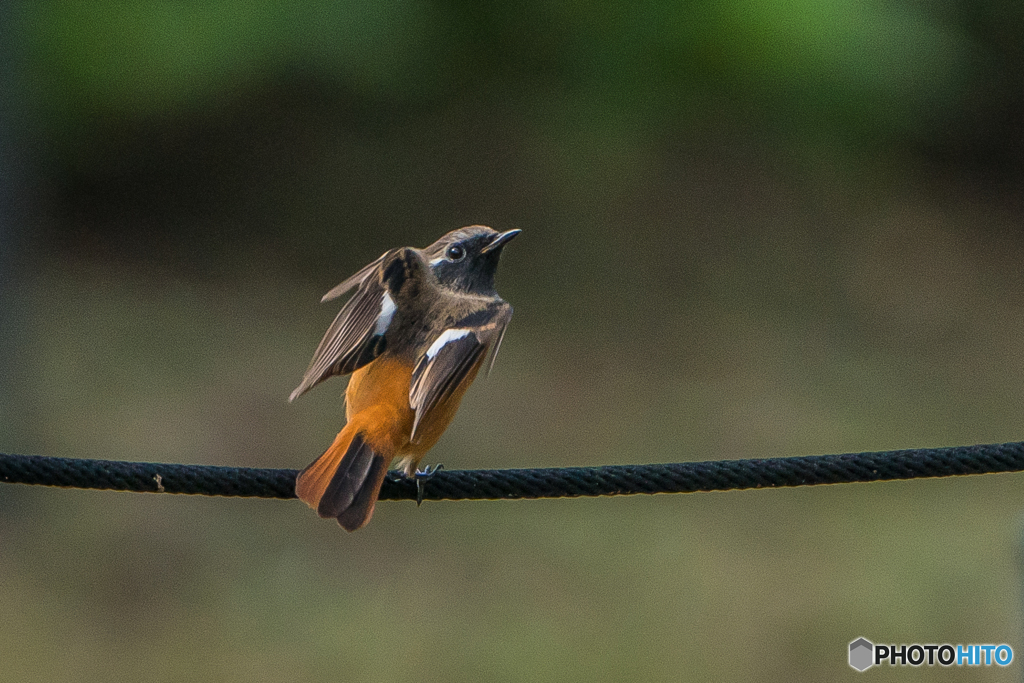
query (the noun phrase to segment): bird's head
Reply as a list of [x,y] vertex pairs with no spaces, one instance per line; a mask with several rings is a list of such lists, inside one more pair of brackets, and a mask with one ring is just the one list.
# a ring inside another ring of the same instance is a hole
[[521,231],[517,229],[501,232],[496,231],[489,227],[476,225],[458,229],[448,233],[424,250],[430,267],[442,286],[460,293],[491,294],[495,292],[494,277],[503,247]]

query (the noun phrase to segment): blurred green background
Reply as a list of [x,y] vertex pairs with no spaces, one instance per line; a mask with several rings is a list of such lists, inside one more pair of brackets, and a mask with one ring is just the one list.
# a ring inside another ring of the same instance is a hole
[[[1024,194],[1024,5],[1013,0],[527,2],[127,2],[5,3],[0,14],[0,451],[61,456],[299,468],[321,453],[343,422],[340,379],[289,405],[286,400],[338,306],[317,304],[319,295],[391,246],[425,244],[470,222],[525,230],[504,255],[498,289],[517,309],[494,373],[470,391],[457,420],[428,459],[458,468],[588,465],[813,454],[1024,440]],[[1011,643],[1019,658],[1008,668],[942,670],[944,680],[1020,680],[1024,476],[990,477],[699,495],[526,502],[382,503],[370,527],[350,536],[297,503],[0,487],[0,672],[13,681],[135,681],[822,680],[858,675],[845,664],[847,643],[859,636],[886,643]],[[909,668],[871,671],[878,680],[925,680],[938,672]]]

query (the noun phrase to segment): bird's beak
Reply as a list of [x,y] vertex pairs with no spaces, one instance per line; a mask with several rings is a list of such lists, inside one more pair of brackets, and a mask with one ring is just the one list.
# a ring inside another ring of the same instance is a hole
[[482,249],[480,253],[485,254],[492,251],[499,250],[508,242],[519,234],[522,230],[518,229],[513,229],[499,234],[486,246]]

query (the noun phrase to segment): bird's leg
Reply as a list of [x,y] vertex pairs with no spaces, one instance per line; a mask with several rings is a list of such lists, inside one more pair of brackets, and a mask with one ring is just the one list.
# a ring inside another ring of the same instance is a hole
[[430,467],[429,465],[420,470],[420,469],[415,470],[413,477],[415,478],[417,489],[417,503],[418,507],[422,503],[423,497],[424,483],[430,480],[439,471],[445,466],[439,463]]

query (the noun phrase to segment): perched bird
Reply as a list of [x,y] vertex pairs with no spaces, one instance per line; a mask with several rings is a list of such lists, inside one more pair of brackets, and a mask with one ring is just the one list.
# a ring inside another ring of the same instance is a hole
[[298,475],[295,494],[323,518],[334,518],[349,532],[368,524],[387,471],[395,457],[404,476],[428,477],[431,470],[417,471],[418,464],[450,424],[464,394],[490,351],[492,365],[513,310],[495,291],[494,278],[502,249],[520,230],[498,232],[486,226],[470,226],[450,232],[425,249],[406,247],[390,250],[328,292],[321,301],[333,300],[356,288],[323,337],[299,386],[291,393],[291,401],[331,376],[352,373],[346,393],[347,423],[327,451]]

